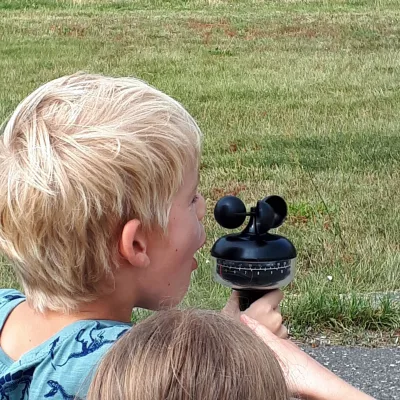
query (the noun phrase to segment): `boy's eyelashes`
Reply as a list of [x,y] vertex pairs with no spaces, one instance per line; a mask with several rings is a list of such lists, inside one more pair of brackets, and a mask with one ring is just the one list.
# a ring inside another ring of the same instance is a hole
[[192,204],[196,203],[197,202],[199,198],[199,194],[197,192],[196,194],[193,198],[192,200]]

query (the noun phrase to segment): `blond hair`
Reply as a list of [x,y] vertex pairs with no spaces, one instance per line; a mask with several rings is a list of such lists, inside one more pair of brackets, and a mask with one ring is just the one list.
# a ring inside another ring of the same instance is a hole
[[118,78],[80,73],[54,80],[40,87],[20,103],[5,126],[0,145],[0,249],[12,262],[29,302],[37,311],[52,310],[66,312],[76,309],[80,303],[91,301],[101,296],[100,283],[117,268],[119,235],[125,223],[131,219],[139,219],[144,229],[150,230],[160,226],[160,232],[165,232],[173,196],[182,184],[184,169],[188,167],[197,168],[200,156],[201,134],[196,122],[179,103],[163,93],[135,78]]
[[89,388],[87,400],[280,400],[289,400],[289,394],[282,371],[272,351],[245,326],[221,314],[210,311],[190,310],[169,310],[155,314],[133,328],[112,347],[100,363]]

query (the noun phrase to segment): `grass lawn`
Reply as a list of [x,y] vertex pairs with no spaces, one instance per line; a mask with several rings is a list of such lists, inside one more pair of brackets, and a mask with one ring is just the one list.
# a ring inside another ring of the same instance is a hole
[[[280,231],[294,242],[298,250],[298,271],[294,282],[285,289],[286,297],[283,311],[293,332],[303,336],[318,330],[359,333],[368,330],[384,331],[393,339],[400,328],[400,307],[387,298],[375,307],[361,294],[400,289],[400,81],[400,11],[397,0],[379,0],[163,1],[112,1],[0,0],[0,118],[5,119],[22,98],[43,82],[79,70],[116,75],[136,75],[181,101],[196,118],[205,134],[204,153],[201,169],[201,189],[207,201],[207,245],[199,254],[200,266],[184,304],[215,308],[222,307],[230,291],[212,282],[208,252],[215,239],[226,232],[213,222],[212,209],[222,195],[232,193],[241,197],[249,207],[266,194],[280,194],[288,201],[290,216]],[[6,266],[0,270],[0,286],[16,285],[10,269]]]

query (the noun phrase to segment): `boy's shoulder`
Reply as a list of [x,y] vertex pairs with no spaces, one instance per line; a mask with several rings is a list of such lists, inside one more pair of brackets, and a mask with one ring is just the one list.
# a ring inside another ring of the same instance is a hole
[[25,296],[22,293],[15,289],[0,289],[0,308],[4,305],[13,301],[18,300],[22,301],[25,300]]
[[47,342],[46,348],[42,349],[40,372],[39,381],[35,388],[41,387],[43,391],[38,391],[36,398],[41,398],[40,395],[49,398],[60,396],[60,398],[69,398],[78,395],[77,399],[83,398],[86,394],[92,375],[101,359],[107,351],[130,327],[128,324],[119,323],[108,321],[80,321],[63,330],[57,335]]
[[2,329],[4,324],[12,310],[21,302],[25,301],[25,296],[20,292],[14,289],[0,289],[0,330]]
[[77,368],[77,363],[87,364],[93,357],[96,363],[100,356],[129,329],[131,325],[110,321],[88,320],[83,320],[75,323],[65,328],[57,335],[47,342],[47,348],[43,350],[51,360],[52,367],[55,371],[69,365]]
[[[84,398],[94,370],[105,353],[131,326],[130,324],[104,320],[82,320],[69,325],[45,342],[25,354],[17,361],[10,360],[0,347],[0,393],[6,393],[10,399],[71,399],[78,395],[77,399]],[[15,290],[0,289],[0,315],[8,312],[26,298],[24,295]]]

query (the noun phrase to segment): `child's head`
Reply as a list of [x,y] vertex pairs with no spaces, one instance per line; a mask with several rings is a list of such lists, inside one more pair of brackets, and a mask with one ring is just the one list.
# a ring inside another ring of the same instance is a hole
[[90,387],[87,400],[206,400],[289,400],[289,395],[282,371],[271,350],[245,326],[238,323],[219,313],[196,310],[170,310],[157,313],[134,327],[113,346],[100,363]]
[[[201,133],[194,120],[180,104],[165,94],[134,78],[117,78],[85,74],[78,74],[54,80],[37,89],[19,105],[5,126],[0,145],[0,249],[12,262],[29,301],[36,310],[72,311],[81,304],[95,300],[116,284],[116,273],[125,266],[134,266],[141,273],[137,282],[126,282],[125,289],[134,288],[140,301],[139,306],[154,308],[164,299],[176,297],[172,302],[179,301],[186,291],[194,264],[192,255],[205,241],[204,231],[200,222],[204,214],[204,198],[196,202]],[[122,280],[132,276],[124,274]]]

